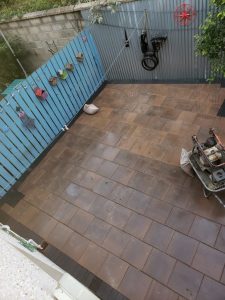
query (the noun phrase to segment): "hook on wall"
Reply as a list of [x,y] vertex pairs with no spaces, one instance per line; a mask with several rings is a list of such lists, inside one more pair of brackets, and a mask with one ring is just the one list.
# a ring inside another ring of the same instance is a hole
[[5,99],[7,107],[9,104],[10,106],[10,102],[6,99]]

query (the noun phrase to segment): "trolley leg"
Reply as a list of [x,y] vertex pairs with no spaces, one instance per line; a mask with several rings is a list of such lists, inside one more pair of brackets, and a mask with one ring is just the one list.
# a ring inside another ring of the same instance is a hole
[[206,189],[205,188],[204,186],[203,188],[203,193],[205,198],[209,198],[212,194],[212,192],[210,192]]
[[213,193],[213,195],[224,208],[225,208],[225,205],[221,198],[215,193]]

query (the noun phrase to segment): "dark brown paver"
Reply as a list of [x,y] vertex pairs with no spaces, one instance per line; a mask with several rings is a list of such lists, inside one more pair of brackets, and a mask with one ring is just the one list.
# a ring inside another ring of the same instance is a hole
[[113,255],[109,254],[107,258],[102,267],[98,273],[99,277],[101,278],[110,285],[115,288],[118,288],[124,276],[129,265],[125,262]]
[[96,243],[101,245],[106,237],[108,233],[111,228],[111,226],[105,222],[97,218],[94,218],[92,222],[89,225],[84,235],[89,239],[95,242]]
[[75,232],[74,231],[65,244],[63,248],[63,251],[72,258],[77,261],[80,259],[80,258],[84,253],[87,248],[90,241]]
[[99,167],[96,172],[102,176],[110,178],[113,174],[114,173],[118,166],[118,165],[110,161],[103,161],[103,162]]
[[199,293],[197,297],[197,300],[224,300],[225,298],[225,286],[217,282],[210,278],[206,277],[204,277]]
[[203,218],[197,216],[195,219],[193,224],[189,233],[189,235],[198,240],[202,241],[202,242],[210,245],[213,246],[217,238],[218,233],[220,229],[220,225]]
[[103,161],[102,159],[94,156],[92,156],[88,158],[80,165],[83,167],[91,171],[95,172],[99,168]]
[[61,198],[51,193],[45,199],[40,206],[41,210],[46,211],[51,215],[53,216],[56,212],[58,208],[62,203],[63,202]]
[[68,224],[71,219],[76,212],[77,212],[78,208],[66,201],[62,200],[61,204],[57,207],[57,209],[54,214],[54,218],[56,219],[60,222],[66,224]]
[[166,203],[163,201],[152,199],[151,202],[146,209],[144,213],[145,215],[154,220],[161,223],[165,223],[169,215],[171,210],[172,210],[172,206],[170,204]]
[[127,222],[131,213],[132,212],[128,209],[111,201],[110,201],[105,198],[101,196],[98,196],[92,204],[89,209],[89,212],[100,218],[113,225],[120,228],[123,228]]
[[153,280],[153,282],[152,282],[149,290],[145,298],[145,300],[181,300],[177,294],[168,288],[158,282]]
[[169,189],[167,194],[164,196],[164,200],[169,202],[170,203],[182,208],[185,208],[187,204],[188,199],[186,195],[187,195],[186,193],[187,191],[181,187],[176,186],[172,185],[171,185]]
[[96,198],[97,196],[98,195],[84,188],[80,188],[80,192],[78,196],[74,199],[73,204],[81,208],[82,209],[88,211],[90,207]]
[[216,242],[215,247],[220,250],[224,252],[225,252],[225,226],[222,226]]
[[80,192],[80,188],[77,184],[73,183],[70,183],[66,188],[62,194],[63,198],[72,203],[74,202],[74,201],[78,196]]
[[100,247],[92,243],[89,243],[88,246],[79,260],[79,263],[90,271],[96,274],[100,269],[102,265],[106,259],[108,254],[109,253]]
[[172,271],[175,264],[175,259],[158,250],[154,249],[153,249],[143,269],[144,272],[155,279],[165,284],[166,284]]
[[122,166],[118,166],[116,170],[112,176],[111,178],[114,180],[124,184],[128,184],[129,181],[131,177],[134,173],[134,171],[133,170]]
[[193,258],[196,252],[198,245],[198,241],[195,240],[187,236],[180,233],[176,232],[173,237],[168,248],[167,253],[179,260],[180,260],[188,264],[191,264]]
[[[123,280],[119,267],[124,264],[132,269],[134,264],[141,265],[141,252],[138,247],[130,247],[128,262],[121,258],[128,244],[125,237],[130,240],[137,239],[139,246],[141,241],[154,248],[147,259],[144,268],[150,265],[151,278],[155,278],[145,296],[145,300],[177,299],[182,300],[190,296],[189,290],[193,287],[195,298],[196,292],[195,275],[199,274],[192,264],[193,269],[187,267],[194,259],[197,267],[207,273],[209,277],[215,276],[221,283],[225,283],[223,263],[220,253],[225,253],[225,212],[214,198],[205,199],[202,193],[201,185],[197,179],[189,177],[180,169],[179,162],[181,148],[192,149],[191,135],[197,134],[200,141],[204,141],[208,134],[209,127],[214,126],[224,140],[225,119],[215,116],[225,98],[225,90],[218,85],[158,84],[135,84],[123,85],[110,84],[105,87],[94,101],[102,109],[94,116],[80,115],[67,134],[63,135],[35,168],[29,174],[17,189],[26,196],[14,207],[4,205],[4,210],[44,239],[48,239],[58,222],[67,226],[73,231],[65,244],[59,235],[54,237],[58,247],[63,242],[62,250],[68,253],[76,261],[81,259],[87,249],[87,245],[93,245],[93,252],[89,248],[89,253],[81,262],[86,263],[96,277],[108,255],[113,253],[115,257],[111,266],[102,273],[102,279],[116,286]],[[186,279],[182,272],[175,289],[165,280],[174,276],[174,268],[170,268],[176,258],[179,262],[184,261]],[[199,251],[197,257],[193,256],[195,243],[192,239],[222,251]],[[141,275],[137,285],[146,282]],[[132,285],[126,277],[126,286]],[[205,265],[200,258],[205,255]],[[148,275],[143,269],[141,274]],[[94,227],[90,228],[94,219]],[[219,232],[217,226],[222,226]],[[171,241],[173,233],[175,238]]]
[[125,231],[136,237],[140,239],[143,239],[152,222],[151,220],[141,215],[134,213],[132,213],[125,227],[124,228]]
[[38,215],[35,216],[33,220],[29,223],[28,227],[33,230],[35,229],[35,233],[36,233],[42,237],[42,238],[47,239],[49,235],[49,234],[57,224],[57,221],[51,217],[44,213],[40,211]]
[[68,224],[69,227],[75,231],[81,234],[83,234],[87,229],[89,225],[92,221],[94,218],[94,216],[80,209],[73,215],[73,216]]
[[225,254],[201,243],[200,244],[198,248],[192,264],[194,268],[211,277],[219,281],[225,264]]
[[94,185],[95,187],[97,183],[102,177],[93,172],[89,171],[86,171],[84,175],[82,177],[80,181],[79,179],[79,184],[88,189],[90,189],[94,188]]
[[152,249],[152,247],[134,238],[130,239],[123,252],[121,258],[128,262],[130,264],[134,266],[139,269],[141,269],[143,268],[148,257]]
[[106,249],[116,255],[119,256],[121,255],[124,249],[131,238],[131,236],[120,230],[115,228],[112,228],[109,232],[104,241],[103,246]]
[[93,187],[93,191],[98,194],[103,196],[107,196],[111,193],[114,188],[115,188],[116,184],[115,182],[111,180],[106,178],[103,178],[99,180],[97,184]]
[[140,300],[144,300],[149,287],[152,281],[152,279],[136,269],[130,266],[127,270],[125,275],[119,287],[119,291],[123,294],[129,298],[127,299],[135,300],[139,299]]
[[155,247],[161,249],[159,250],[165,251],[172,237],[174,231],[168,227],[159,223],[153,222],[150,228],[146,234],[144,238],[144,241],[149,244]]
[[69,239],[73,232],[72,230],[63,224],[62,223],[58,223],[50,233],[48,237],[48,242],[55,246],[56,247],[60,249],[62,248],[68,239]]
[[184,263],[177,262],[174,270],[169,280],[168,285],[170,287],[175,291],[183,296],[188,299],[195,299],[196,296],[200,286],[203,276],[201,273],[183,264]]
[[184,210],[178,208],[174,208],[171,213],[167,221],[167,224],[171,227],[183,233],[187,234],[194,220],[194,215]]

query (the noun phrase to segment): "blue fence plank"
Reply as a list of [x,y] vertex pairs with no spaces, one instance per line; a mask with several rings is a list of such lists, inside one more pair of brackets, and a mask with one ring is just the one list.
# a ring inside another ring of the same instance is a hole
[[[61,93],[64,105],[68,107],[67,112],[69,119],[73,118],[73,113],[72,113],[70,105],[68,105],[68,100],[69,96],[63,84],[63,82],[64,80],[59,79],[59,82],[57,86],[59,90],[60,94]],[[60,68],[60,67],[57,63],[55,59],[53,60],[51,58],[47,66],[50,72],[50,73],[54,74],[57,73]],[[55,56],[53,57],[55,58]]]
[[[73,93],[71,89],[72,89],[72,85],[70,79],[70,74],[68,74],[68,76],[66,80],[61,80],[61,83],[67,95],[66,99],[65,100],[70,109],[72,113],[73,116],[75,112],[76,112],[75,107],[73,104],[75,96],[74,97]],[[54,65],[56,68],[57,69],[65,69],[65,66],[62,61],[58,52],[54,56]]]
[[[14,175],[14,177],[19,178],[22,174],[25,168],[23,166],[19,169],[21,169],[21,171],[20,173],[16,167],[15,166],[17,165],[13,165],[15,164],[15,159],[11,153],[2,145],[0,145],[0,151],[3,150],[5,155],[4,157],[2,153],[0,157],[0,162],[10,173]],[[18,167],[20,167],[20,166],[19,162],[17,166]],[[3,172],[2,176],[5,177]]]
[[55,78],[56,74],[52,74],[54,75],[48,77],[45,71],[44,70],[42,67],[36,71],[39,77],[41,77],[42,83],[49,96],[48,101],[50,104],[51,109],[52,111],[58,119],[58,130],[61,130],[62,126],[66,123],[66,119],[64,116],[65,111],[59,98],[55,92],[55,86],[51,86],[49,83],[49,79],[54,76]]
[[[86,103],[103,82],[104,78],[104,70],[96,47],[93,39],[89,31],[85,31],[70,42],[61,50],[50,58],[48,62],[35,71],[18,86],[11,95],[6,96],[0,103],[0,174],[0,199],[9,190],[39,156],[55,139],[59,134],[65,125],[72,121]],[[75,68],[72,72],[68,71],[68,76],[64,81],[58,78],[58,82],[56,86],[50,85],[49,79],[56,76],[59,69],[64,69],[67,63],[72,63]],[[35,120],[35,128],[26,128],[19,117],[16,107],[19,106],[27,115],[27,116]],[[42,102],[36,96],[34,92],[34,87],[39,87],[48,93],[47,99]],[[80,63],[76,59],[76,54],[81,51],[84,55],[84,61]],[[88,36],[86,42],[82,39],[84,35]]]
[[[19,148],[21,147],[20,143],[16,145],[21,151],[25,151],[23,153],[26,158],[31,162],[33,161],[36,156],[37,158],[38,152],[33,146],[28,137],[23,130],[21,121],[18,116],[16,112],[16,104],[13,98],[7,97],[10,102],[10,105],[4,105],[3,111],[3,113],[1,113],[1,117],[5,122],[8,126],[9,128],[17,137],[25,147],[25,149]],[[4,104],[4,100],[2,100],[3,104]],[[16,143],[18,141],[16,140],[15,140]],[[14,143],[14,139],[12,140]]]
[[75,92],[76,102],[78,106],[79,110],[78,108],[78,112],[83,105],[83,102],[85,98],[81,85],[81,82],[79,77],[77,65],[78,65],[75,61],[75,57],[72,58],[68,50],[68,44],[66,47],[62,49],[63,57],[64,55],[65,60],[69,61],[73,64],[74,68],[73,72],[71,72],[71,78]]
[[[60,111],[63,118],[63,124],[64,124],[68,123],[71,117],[71,113],[68,106],[66,105],[62,88],[60,80],[58,79],[57,85],[53,87],[52,86],[51,94],[54,99],[55,99],[56,103],[56,108]],[[56,76],[56,73],[50,64],[45,64],[42,69],[44,74],[45,74],[46,78],[49,78],[53,76]]]
[[[13,131],[17,131],[17,128],[14,122],[12,122],[9,118],[9,122],[7,122],[7,124],[3,122],[3,119],[0,120],[0,127],[2,131],[1,142],[1,144],[5,146],[20,162],[24,167],[28,167],[30,163],[34,159],[30,158],[30,152],[28,155],[29,157],[26,157],[27,152],[25,155],[26,150],[23,144],[17,137],[14,133]],[[4,132],[3,128],[7,128],[7,132]],[[0,149],[0,153],[2,153],[1,151]]]
[[101,78],[98,73],[94,59],[93,54],[88,43],[83,41],[82,34],[81,32],[76,40],[79,45],[81,52],[85,53],[86,56],[87,70],[90,80],[92,80],[93,84],[94,84],[92,92],[96,90],[96,88],[99,84],[99,81]]
[[[19,86],[19,95],[22,99],[20,100],[23,100],[23,104],[21,104],[21,108],[31,117],[36,120],[35,121],[35,125],[38,132],[41,137],[41,145],[46,146],[50,140],[54,137],[54,133],[51,128],[48,124],[43,116],[40,111],[42,108],[39,109],[39,105],[41,107],[38,102],[39,100],[33,98],[36,98],[32,89],[29,85],[28,82],[25,82]],[[43,135],[42,131],[43,133],[42,127],[44,126],[45,128],[45,132]]]
[[16,177],[19,178],[20,176],[26,168],[26,166],[23,166],[19,160],[12,154],[8,148],[7,149],[3,143],[1,143],[0,146],[0,150],[1,154],[0,159],[0,163],[7,168],[10,172],[12,174]]
[[[23,130],[33,146],[37,151],[40,154],[47,145],[47,144],[43,139],[39,132],[38,132],[37,128],[33,128],[29,129],[23,126],[22,121],[21,123],[21,130]],[[21,97],[18,92],[15,92],[13,97],[15,100],[18,106],[20,106],[30,118],[33,118],[35,121],[35,126],[36,124],[36,119],[34,113],[32,112],[27,104]]]
[[[82,53],[84,54],[84,58],[83,62],[79,63],[79,68],[83,76],[84,80],[85,87],[88,93],[88,97],[90,97],[91,94],[95,86],[94,87],[94,83],[89,80],[89,78],[88,73],[86,69],[87,61],[86,53]],[[72,48],[75,54],[75,55],[80,52],[82,52],[80,48],[78,42],[77,44],[76,40],[72,40]]]
[[82,97],[83,95],[84,99],[88,99],[89,95],[89,91],[87,90],[87,86],[85,80],[85,78],[82,71],[81,72],[80,65],[82,63],[79,63],[76,61],[74,49],[73,50],[72,44],[73,42],[71,41],[68,45],[65,50],[69,54],[71,58],[74,63],[76,70],[75,69],[77,76],[77,80],[79,80],[79,86],[82,93]]
[[89,29],[86,29],[84,32],[87,37],[87,42],[90,46],[92,50],[94,53],[94,57],[96,62],[96,66],[98,70],[101,77],[101,79],[102,83],[106,79],[104,67],[99,53],[96,46],[94,42],[94,40],[91,34]]
[[[43,108],[45,116],[46,116],[46,121],[53,132],[53,137],[58,133],[59,129],[60,128],[61,128],[59,120],[56,114],[57,113],[57,109],[56,112],[53,111],[51,105],[52,104],[49,100],[49,97],[46,98],[48,99],[41,101],[39,99],[39,104],[38,109]],[[38,76],[37,72],[34,72],[28,79],[28,82],[31,78],[37,86],[43,89],[44,89],[44,86],[42,82],[41,77]],[[45,91],[48,92],[48,90]]]
[[[4,169],[0,164],[0,175],[1,173],[0,180],[0,186],[4,188],[5,190],[9,190],[9,189],[16,181],[16,179],[5,170]],[[3,176],[2,174],[4,174],[4,178]]]
[[[78,92],[79,92],[77,88],[76,89],[76,84],[75,77],[74,77],[76,74],[76,70],[72,70],[74,71],[68,71],[69,84],[71,88],[71,91],[73,95],[73,103],[72,103],[75,109],[76,113],[79,112],[80,109],[82,105],[80,101]],[[63,48],[59,53],[59,55],[61,62],[65,65],[70,62],[72,63],[71,59],[68,57],[67,56]]]

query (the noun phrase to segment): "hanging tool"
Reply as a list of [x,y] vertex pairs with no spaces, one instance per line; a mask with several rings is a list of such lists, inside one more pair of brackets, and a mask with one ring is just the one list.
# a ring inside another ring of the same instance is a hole
[[47,41],[45,41],[48,47],[48,51],[53,55],[57,52],[58,52],[58,50],[57,45],[56,45],[54,40],[53,39],[52,43],[51,43]]
[[140,35],[141,50],[144,55],[144,56],[141,62],[144,69],[148,71],[152,71],[158,66],[159,62],[158,56],[158,52],[160,49],[162,42],[165,42],[167,38],[168,37],[163,37],[161,36],[152,38],[151,41],[152,48],[150,51],[149,47],[147,35],[147,13],[145,9],[145,14],[144,27],[141,36]]
[[127,34],[126,29],[124,29],[125,39],[125,47],[129,47],[130,45],[129,44],[129,40]]

